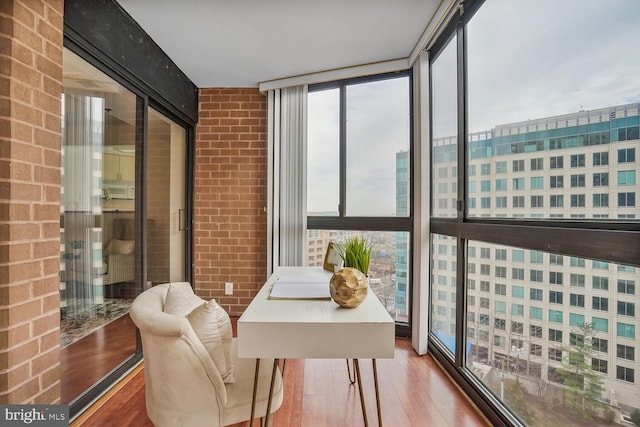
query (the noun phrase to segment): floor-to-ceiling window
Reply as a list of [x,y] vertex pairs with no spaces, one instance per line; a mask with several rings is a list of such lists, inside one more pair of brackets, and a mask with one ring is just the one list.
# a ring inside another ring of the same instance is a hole
[[640,280],[640,209],[638,203],[640,100],[638,55],[628,55],[627,41],[640,36],[634,17],[640,13],[639,4],[633,1],[610,2],[551,1],[517,2],[494,0],[486,2],[467,2],[463,11],[430,51],[432,123],[431,136],[431,283],[430,338],[434,352],[484,408],[499,408],[494,422],[534,425],[599,425],[631,414],[640,407],[639,360],[635,355],[639,318],[635,308],[640,301],[635,287]]
[[[457,94],[456,84],[457,80],[456,67],[456,38],[455,33],[431,64],[432,76],[431,84],[432,102],[432,133],[434,141],[433,155],[435,167],[432,174],[432,215],[439,218],[455,218],[457,214],[458,177],[457,170],[457,105],[455,101]],[[456,330],[456,295],[457,245],[454,237],[443,235],[432,235],[433,252],[432,269],[433,278],[439,284],[431,288],[431,311],[432,317],[431,330],[445,346],[448,356],[453,358],[455,352]]]
[[412,222],[411,199],[411,81],[408,72],[311,86],[308,97],[308,153],[307,198],[308,232],[306,265],[322,265],[328,241],[342,241],[351,236],[364,236],[374,245],[371,260],[369,285],[398,324],[408,325],[410,317],[410,255]]

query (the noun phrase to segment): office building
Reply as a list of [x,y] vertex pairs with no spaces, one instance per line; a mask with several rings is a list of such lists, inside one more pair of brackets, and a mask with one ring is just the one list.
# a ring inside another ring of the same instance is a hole
[[[636,287],[640,277],[640,271],[636,267],[559,254],[549,250],[525,250],[521,248],[470,241],[466,250],[467,264],[467,315],[468,365],[478,362],[502,371],[518,372],[523,382],[533,389],[538,380],[559,384],[564,381],[558,370],[566,366],[569,348],[579,340],[579,327],[585,323],[593,323],[593,356],[587,361],[603,382],[602,399],[630,410],[640,407],[637,388],[639,360],[636,356],[638,319]],[[491,217],[497,220],[521,218],[533,221],[624,221],[639,218],[640,170],[639,154],[640,104],[633,103],[501,125],[487,131],[470,135],[468,152],[467,211],[469,217]],[[443,237],[432,241],[434,271],[432,317],[435,331],[448,335],[455,335],[455,276],[451,270],[457,259],[450,238]],[[455,175],[451,161],[452,137],[434,141],[433,152],[437,175],[435,215],[447,215],[450,204],[455,202]]]

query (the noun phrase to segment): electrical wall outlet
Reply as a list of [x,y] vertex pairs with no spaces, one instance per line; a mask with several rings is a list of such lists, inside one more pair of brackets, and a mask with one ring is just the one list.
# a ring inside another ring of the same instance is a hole
[[231,282],[226,282],[225,285],[225,295],[233,295],[233,283]]

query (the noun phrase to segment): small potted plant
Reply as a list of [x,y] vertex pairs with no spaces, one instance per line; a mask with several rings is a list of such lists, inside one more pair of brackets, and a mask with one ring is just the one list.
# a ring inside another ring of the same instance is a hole
[[367,277],[368,273],[371,254],[373,246],[367,239],[356,236],[348,239],[342,244],[337,245],[337,249],[340,256],[343,261],[345,267],[350,267],[355,268],[360,271]]
[[363,238],[357,237],[347,239],[343,244],[336,245],[337,251],[344,263],[344,267],[334,273],[330,282],[330,293],[333,300],[342,307],[349,308],[357,307],[366,297],[368,289],[368,282],[367,277],[373,244]]

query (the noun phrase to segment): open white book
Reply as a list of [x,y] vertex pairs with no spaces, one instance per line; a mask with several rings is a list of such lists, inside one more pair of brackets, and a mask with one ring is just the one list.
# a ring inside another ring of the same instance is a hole
[[308,277],[286,276],[281,276],[276,281],[271,290],[269,298],[274,299],[330,299],[329,283],[326,277]]

